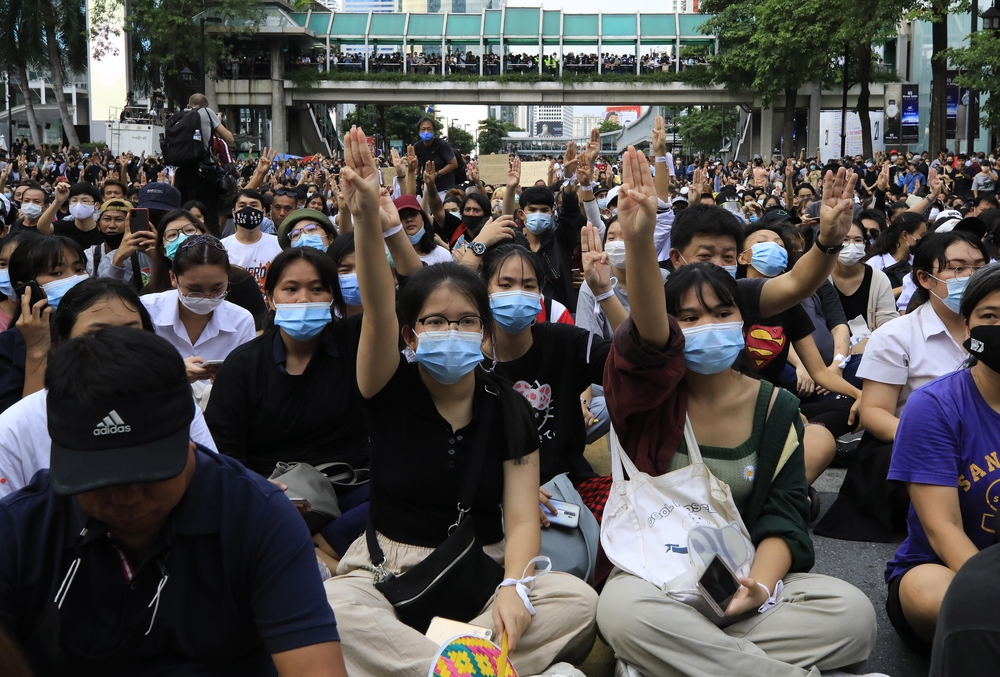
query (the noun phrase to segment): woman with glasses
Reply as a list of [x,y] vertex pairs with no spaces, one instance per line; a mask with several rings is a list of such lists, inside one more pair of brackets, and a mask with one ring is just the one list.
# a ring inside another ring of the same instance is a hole
[[917,288],[912,302],[921,304],[917,309],[878,328],[870,338],[857,373],[863,382],[860,416],[865,433],[836,501],[814,531],[822,535],[857,540],[890,542],[894,533],[904,531],[909,500],[905,487],[885,483],[901,415],[912,392],[931,381],[959,369],[968,355],[962,344],[965,339],[965,323],[959,311],[965,287],[971,275],[988,262],[989,257],[981,241],[971,234],[953,231],[923,236],[914,254],[912,276]]
[[292,215],[286,218],[279,228],[277,237],[282,250],[301,247],[311,247],[325,253],[331,244],[337,236],[337,232],[329,218],[321,212],[313,208],[306,208],[300,210],[296,210]]
[[[188,239],[208,232],[202,221],[192,212],[184,210],[176,210],[165,215],[156,231],[156,244],[150,255],[152,262],[151,274],[147,283],[141,291],[141,295],[164,292],[173,289],[171,278],[171,268],[173,259],[181,245]],[[253,316],[257,330],[261,330],[266,314],[266,309],[256,281],[246,270],[230,263],[229,272],[230,285],[226,300],[246,310]]]
[[209,234],[197,234],[184,239],[173,253],[170,275],[171,290],[141,296],[144,305],[152,318],[156,333],[174,345],[185,360],[188,376],[196,396],[200,396],[224,359],[238,346],[254,338],[254,319],[248,311],[226,300],[230,285],[230,266],[227,252],[219,240]]

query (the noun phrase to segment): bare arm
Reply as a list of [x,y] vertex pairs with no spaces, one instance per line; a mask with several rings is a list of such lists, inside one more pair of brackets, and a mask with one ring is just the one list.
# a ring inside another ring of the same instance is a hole
[[922,199],[912,207],[910,207],[907,211],[918,213],[924,213],[935,202],[936,202],[942,191],[943,185],[936,168],[931,168],[929,172],[928,184],[929,190],[928,195]]
[[441,200],[436,187],[436,179],[438,175],[433,161],[428,161],[425,166],[423,175],[424,183],[423,205],[424,209],[432,215],[436,224],[443,229],[445,222],[445,213],[442,200]]
[[[607,255],[603,252],[602,239],[596,227],[589,223],[581,230],[582,264],[587,285],[597,298],[613,290],[611,279],[611,267]],[[598,302],[608,321],[613,333],[627,319],[628,314],[617,295],[613,294]]]
[[325,642],[274,654],[272,654],[272,659],[279,674],[283,677],[348,677],[342,653],[340,642]]
[[215,129],[215,134],[228,144],[230,146],[234,145],[234,136],[225,126],[220,123]]
[[902,386],[883,383],[866,379],[863,383],[860,413],[862,425],[878,439],[883,442],[890,442],[894,440],[899,423],[895,413],[900,391]]
[[520,182],[521,170],[521,162],[519,158],[514,158],[511,162],[507,177],[506,189],[504,195],[502,206],[502,215],[513,215],[517,210],[517,203],[515,200],[516,192]]
[[980,551],[965,532],[960,507],[957,487],[907,483],[906,486],[915,511],[934,551],[952,571],[957,572],[969,558]]
[[384,241],[392,257],[397,274],[404,277],[411,275],[422,268],[423,264],[403,229],[400,229],[394,234],[385,238],[384,234],[401,225],[401,220],[388,190],[384,188],[380,192],[380,216]]
[[811,377],[818,385],[827,390],[834,393],[854,398],[855,402],[848,419],[848,424],[853,425],[860,406],[862,392],[844,380],[838,368],[836,373],[826,367],[811,335],[794,343],[799,358]]
[[[670,175],[671,168],[667,167],[665,162],[656,161],[656,174],[654,177],[654,184],[657,195],[660,200],[666,201],[670,193],[671,176]],[[652,147],[654,154],[654,158],[666,157],[666,137],[665,124],[662,116],[657,115],[655,119],[654,126],[652,132]]]

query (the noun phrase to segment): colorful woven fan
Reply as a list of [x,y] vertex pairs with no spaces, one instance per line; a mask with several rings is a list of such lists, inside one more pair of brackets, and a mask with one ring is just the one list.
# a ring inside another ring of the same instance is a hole
[[506,640],[506,633],[503,634],[503,648],[499,647],[487,640],[471,636],[457,636],[441,647],[432,664],[427,677],[518,677],[516,671],[507,657]]

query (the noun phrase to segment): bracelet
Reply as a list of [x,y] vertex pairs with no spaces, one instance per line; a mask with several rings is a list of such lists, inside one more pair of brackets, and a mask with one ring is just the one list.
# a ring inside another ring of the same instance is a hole
[[667,160],[666,156],[655,156],[655,163],[665,163],[668,161]]
[[404,228],[401,224],[383,233],[382,236],[385,240],[400,232]]
[[[537,578],[550,572],[552,568],[552,564],[550,558],[546,556],[539,556],[530,560],[523,573],[521,579],[506,578],[497,587],[498,592],[500,588],[513,586],[531,616],[535,616],[535,610],[530,601],[529,597],[532,592],[532,587],[533,583]],[[544,561],[548,566],[544,569],[536,572],[534,576],[525,576],[530,566]]]
[[768,587],[758,581],[757,585],[764,589],[768,595],[768,599],[759,607],[758,612],[763,613],[775,607],[781,600],[777,598],[782,594],[784,587],[783,580],[776,581],[774,593],[772,594]]
[[840,353],[839,353],[834,356],[833,361],[837,363],[840,369],[844,369],[847,365],[848,357]]
[[612,278],[612,288],[608,291],[599,295],[595,295],[595,300],[599,302],[611,298],[614,294],[614,286],[617,282],[617,278]]

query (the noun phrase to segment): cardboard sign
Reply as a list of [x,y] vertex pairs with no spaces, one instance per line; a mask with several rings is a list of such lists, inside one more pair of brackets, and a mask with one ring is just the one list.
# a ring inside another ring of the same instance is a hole
[[481,155],[477,158],[480,180],[489,185],[502,186],[506,184],[509,167],[509,156],[506,154],[490,154],[486,155]]
[[523,188],[533,186],[537,180],[541,179],[547,186],[548,177],[549,161],[521,162],[521,173],[520,186]]

